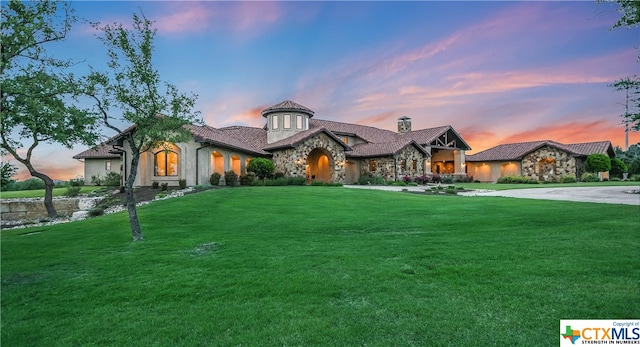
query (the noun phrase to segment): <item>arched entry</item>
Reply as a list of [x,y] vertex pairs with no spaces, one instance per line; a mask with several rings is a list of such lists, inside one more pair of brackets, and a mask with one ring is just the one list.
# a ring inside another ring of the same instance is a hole
[[231,171],[234,171],[237,175],[241,175],[242,174],[241,169],[241,162],[240,157],[236,155],[232,155],[230,158],[230,167]]
[[325,150],[321,148],[316,148],[310,152],[307,158],[307,177],[313,181],[328,182],[330,181],[333,173],[332,169],[334,165],[334,161],[330,154]]
[[218,173],[221,175],[225,174],[224,173],[224,157],[220,152],[214,151],[211,156],[211,172],[214,173]]
[[546,181],[554,177],[555,173],[554,172],[556,168],[556,163],[555,159],[551,158],[543,158],[545,159],[541,159],[538,163],[538,167],[539,179]]

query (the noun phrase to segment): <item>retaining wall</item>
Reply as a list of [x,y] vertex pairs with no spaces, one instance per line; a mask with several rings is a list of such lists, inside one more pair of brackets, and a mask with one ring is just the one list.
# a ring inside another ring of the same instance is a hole
[[[43,198],[37,199],[9,199],[0,201],[0,219],[12,221],[19,220],[28,220],[48,217]],[[89,198],[84,197],[80,198],[54,198],[53,203],[57,213],[61,216],[70,217],[75,211],[88,210],[95,206],[98,201],[103,198]]]

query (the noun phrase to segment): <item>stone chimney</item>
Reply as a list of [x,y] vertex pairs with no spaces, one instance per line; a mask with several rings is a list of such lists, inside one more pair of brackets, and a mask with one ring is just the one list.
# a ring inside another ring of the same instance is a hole
[[404,134],[410,132],[411,132],[411,118],[410,118],[406,116],[401,116],[403,117],[398,118],[398,134]]

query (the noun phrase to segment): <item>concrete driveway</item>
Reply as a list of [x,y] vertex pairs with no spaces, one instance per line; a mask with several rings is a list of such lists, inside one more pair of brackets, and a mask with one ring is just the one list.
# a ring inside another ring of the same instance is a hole
[[460,193],[460,195],[483,196],[494,196],[520,198],[573,201],[615,204],[640,205],[640,194],[636,193],[628,193],[632,191],[637,192],[640,188],[639,186],[605,186],[603,187],[566,187],[544,188],[535,188],[519,189],[496,191],[477,191]]
[[[640,185],[638,186],[614,186],[592,187],[565,187],[543,188],[531,188],[507,190],[477,190],[466,192],[459,192],[458,195],[467,196],[492,196],[535,199],[558,200],[615,204],[636,205],[640,205],[640,194],[633,194],[628,192],[640,190]],[[344,185],[348,188],[399,191],[405,190],[419,192],[424,192],[425,188],[412,186],[403,187],[395,186],[374,186],[352,185]]]

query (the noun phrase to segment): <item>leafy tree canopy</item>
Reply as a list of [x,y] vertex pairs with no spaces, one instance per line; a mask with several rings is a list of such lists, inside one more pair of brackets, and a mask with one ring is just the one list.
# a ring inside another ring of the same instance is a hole
[[609,171],[611,168],[611,161],[609,157],[604,154],[595,153],[588,156],[585,162],[585,171],[595,173]]

